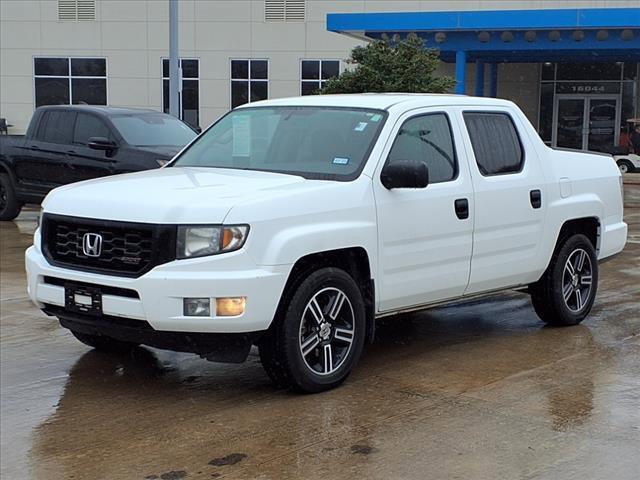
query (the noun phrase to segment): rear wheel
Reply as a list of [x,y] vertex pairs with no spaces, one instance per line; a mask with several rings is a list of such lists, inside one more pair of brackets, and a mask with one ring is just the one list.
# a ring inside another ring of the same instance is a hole
[[539,317],[548,324],[558,326],[577,325],[587,316],[591,309],[596,295],[598,279],[598,266],[596,254],[594,247],[588,238],[581,234],[575,234],[565,240],[555,253],[549,266],[541,279],[535,284],[531,286],[531,295],[534,308]]
[[75,331],[70,332],[81,342],[100,351],[111,352],[122,352],[131,350],[137,347],[138,343],[127,342],[113,339],[105,336],[88,334]]
[[365,305],[360,290],[351,276],[341,269],[324,268],[314,272],[299,285],[284,308],[281,317],[274,320],[274,324],[259,345],[260,357],[267,374],[277,385],[311,393],[323,391],[338,386],[346,379],[361,355],[365,337]]
[[623,174],[631,172],[634,170],[634,166],[630,161],[626,160],[620,160],[617,162],[620,172]]
[[17,200],[13,186],[8,175],[3,173],[4,174],[0,174],[0,220],[7,221],[15,219],[21,211],[21,205]]

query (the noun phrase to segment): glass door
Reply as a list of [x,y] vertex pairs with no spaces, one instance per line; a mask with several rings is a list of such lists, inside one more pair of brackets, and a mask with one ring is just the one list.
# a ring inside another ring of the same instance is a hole
[[618,111],[616,98],[590,98],[588,109],[588,121],[587,144],[586,149],[592,151],[609,153],[613,152],[616,142],[616,130]]
[[554,119],[553,145],[562,148],[579,149],[583,149],[585,132],[585,109],[587,102],[587,98],[583,97],[557,97]]

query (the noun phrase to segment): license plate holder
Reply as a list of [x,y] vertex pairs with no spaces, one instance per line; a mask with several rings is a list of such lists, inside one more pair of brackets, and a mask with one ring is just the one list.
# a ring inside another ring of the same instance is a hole
[[102,294],[99,288],[72,284],[65,284],[65,308],[70,311],[87,315],[98,316],[102,316]]

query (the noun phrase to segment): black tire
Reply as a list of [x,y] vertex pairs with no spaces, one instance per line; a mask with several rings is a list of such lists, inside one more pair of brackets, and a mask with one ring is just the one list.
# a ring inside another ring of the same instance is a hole
[[77,339],[81,342],[100,351],[107,352],[127,352],[139,346],[139,344],[135,343],[116,340],[106,336],[88,334],[75,331],[70,331],[74,336]]
[[633,172],[635,169],[633,163],[628,160],[619,160],[617,163],[621,173],[624,174]]
[[9,221],[15,219],[20,212],[22,206],[18,201],[15,195],[15,191],[10,178],[7,174],[3,173],[0,176],[0,221]]
[[[313,272],[297,286],[291,294],[285,297],[286,304],[282,305],[271,327],[259,344],[260,359],[268,375],[278,386],[308,393],[314,393],[332,389],[343,383],[359,360],[364,345],[366,325],[365,306],[361,291],[352,277],[343,270],[335,268],[323,268]],[[312,305],[319,305],[320,314]]]
[[598,266],[596,253],[593,245],[585,235],[575,234],[561,241],[555,252],[549,266],[539,281],[532,285],[530,289],[533,306],[537,314],[545,323],[555,326],[566,326],[577,325],[589,314],[595,299],[598,282]]

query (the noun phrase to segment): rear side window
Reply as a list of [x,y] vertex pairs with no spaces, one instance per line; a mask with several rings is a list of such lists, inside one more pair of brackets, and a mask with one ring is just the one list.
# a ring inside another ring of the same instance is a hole
[[523,150],[516,129],[510,116],[504,113],[492,112],[464,112],[464,119],[471,141],[478,168],[482,174],[486,176],[516,173],[522,170],[524,159]]
[[443,113],[433,113],[414,117],[406,120],[399,131],[389,154],[387,162],[391,163],[404,160],[421,161],[427,165],[429,170],[429,183],[436,183],[449,181],[456,178],[458,170],[455,152],[451,130],[447,116]]
[[42,124],[38,130],[38,139],[48,143],[65,144],[71,144],[72,140],[76,114],[69,111],[50,111],[45,112],[41,120]]
[[90,137],[103,137],[111,140],[110,129],[101,119],[93,115],[85,113],[79,113],[76,121],[73,139],[73,143],[87,145]]

